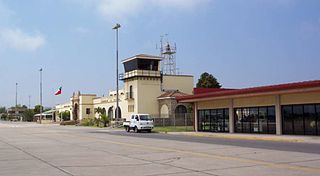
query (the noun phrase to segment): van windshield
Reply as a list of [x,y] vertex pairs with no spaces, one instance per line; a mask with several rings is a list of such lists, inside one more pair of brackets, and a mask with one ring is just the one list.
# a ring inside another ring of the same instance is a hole
[[140,115],[140,120],[146,121],[150,121],[153,119],[148,115]]

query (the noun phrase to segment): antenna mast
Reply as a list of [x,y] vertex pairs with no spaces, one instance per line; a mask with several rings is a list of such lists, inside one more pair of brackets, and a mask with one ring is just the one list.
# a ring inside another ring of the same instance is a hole
[[[161,64],[163,74],[171,75],[175,75],[177,74],[176,61],[176,43],[173,47],[170,43],[168,39],[168,34],[165,34],[165,36],[160,36],[161,40],[160,41],[160,56],[163,57],[163,61],[162,59]],[[163,41],[165,37],[166,41],[166,42]]]

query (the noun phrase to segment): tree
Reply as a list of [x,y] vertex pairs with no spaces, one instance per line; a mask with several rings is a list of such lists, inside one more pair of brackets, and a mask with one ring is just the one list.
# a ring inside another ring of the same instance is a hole
[[70,119],[70,112],[69,111],[65,111],[60,113],[59,114],[60,119],[62,116],[62,120],[65,121],[69,121]]
[[[42,110],[43,110],[43,106],[37,105],[34,107],[34,110],[35,114],[39,114],[40,112],[40,106]],[[42,111],[42,112],[43,112],[43,111]]]
[[95,109],[95,113],[98,113],[100,118],[98,119],[99,118],[95,118],[97,124],[101,122],[103,123],[104,127],[106,127],[109,122],[110,121],[108,115],[107,117],[105,108],[101,108],[99,107]]
[[215,77],[213,75],[206,72],[205,72],[201,74],[200,79],[198,79],[198,82],[196,86],[198,88],[220,88],[222,87]]
[[107,125],[109,122],[109,118],[106,114],[102,114],[101,116],[100,114],[100,119],[104,126],[105,127],[107,127]]
[[6,114],[2,114],[0,118],[2,119],[0,120],[8,120],[8,115]]
[[2,113],[6,113],[6,107],[0,107],[0,115]]
[[30,109],[26,110],[23,114],[23,117],[24,121],[28,121],[29,122],[33,121],[33,118],[35,114],[34,110]]

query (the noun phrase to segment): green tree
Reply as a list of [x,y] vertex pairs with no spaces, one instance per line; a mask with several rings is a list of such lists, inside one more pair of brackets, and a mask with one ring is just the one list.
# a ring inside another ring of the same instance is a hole
[[0,118],[2,119],[0,120],[8,120],[8,115],[6,114],[2,114]]
[[97,127],[99,123],[100,125],[100,122],[103,123],[104,128],[105,127],[107,127],[107,125],[110,121],[108,115],[107,117],[106,112],[105,108],[103,108],[99,107],[95,109],[95,113],[98,113],[100,118],[95,118],[95,120],[97,124]]
[[65,111],[60,113],[59,114],[60,119],[62,116],[62,120],[67,121],[71,120],[70,119],[70,112],[69,111]]
[[213,75],[206,72],[205,72],[201,74],[200,79],[198,79],[198,82],[196,86],[198,88],[220,88],[222,87],[215,77]]
[[109,122],[110,121],[108,116],[106,114],[102,114],[101,116],[100,114],[100,119],[104,126],[105,127],[107,127],[107,125]]
[[43,113],[43,106],[37,105],[34,107],[34,112],[35,114],[39,114],[40,112],[40,107],[42,110]]
[[28,121],[29,122],[33,121],[33,116],[34,118],[35,113],[33,109],[29,109],[25,111],[22,116],[23,116],[24,121]]
[[0,107],[0,115],[2,113],[6,113],[6,107]]

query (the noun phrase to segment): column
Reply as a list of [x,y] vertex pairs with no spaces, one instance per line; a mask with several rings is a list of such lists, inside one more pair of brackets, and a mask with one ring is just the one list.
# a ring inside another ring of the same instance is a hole
[[234,110],[233,103],[233,99],[230,99],[229,106],[229,133],[234,133]]
[[195,117],[194,122],[194,127],[196,132],[198,132],[198,103],[196,102],[194,102],[194,112],[195,114],[194,119]]
[[276,121],[276,133],[277,135],[281,135],[282,133],[282,119],[281,106],[280,97],[281,99],[280,95],[276,95],[275,99],[276,99],[275,107]]

